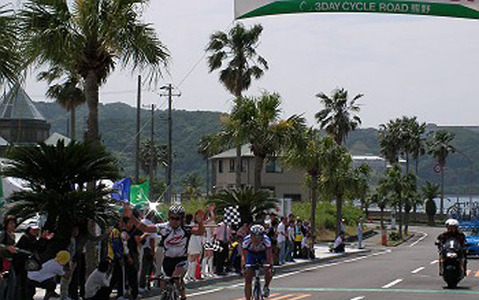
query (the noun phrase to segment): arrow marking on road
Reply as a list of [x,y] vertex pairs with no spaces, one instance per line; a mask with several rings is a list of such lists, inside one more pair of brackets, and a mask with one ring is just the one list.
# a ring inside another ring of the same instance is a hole
[[393,281],[381,287],[384,289],[387,289],[403,281],[403,279],[397,279]]
[[425,269],[424,267],[420,267],[414,270],[410,272],[413,274],[415,274]]
[[470,275],[472,271],[471,270],[467,270],[466,275],[466,276],[470,276]]
[[423,234],[423,236],[409,246],[409,247],[413,247],[414,246],[420,242],[429,235],[425,234],[427,233],[421,232],[419,233]]
[[478,270],[475,274],[475,277],[479,277],[479,272]]
[[356,297],[349,300],[361,300],[365,299],[365,296],[358,296],[360,297]]

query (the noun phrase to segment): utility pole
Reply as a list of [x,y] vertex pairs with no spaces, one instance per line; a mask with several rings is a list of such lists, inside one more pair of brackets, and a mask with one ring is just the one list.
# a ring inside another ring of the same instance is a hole
[[136,147],[135,168],[135,184],[139,184],[139,159],[140,153],[139,155],[140,149],[140,124],[141,102],[141,75],[139,75],[138,78],[137,102],[137,108],[136,129]]
[[167,203],[171,203],[172,197],[172,166],[172,118],[172,97],[175,96],[179,97],[182,93],[173,94],[172,92],[173,88],[171,83],[167,85],[162,87],[159,89],[167,90],[167,95],[161,94],[159,96],[168,96],[168,130],[167,153],[167,179],[166,186],[167,184],[166,196]]
[[154,167],[156,152],[154,140],[154,116],[155,106],[153,103],[151,106],[151,127],[150,146],[149,153],[150,157],[149,168],[149,200],[152,202],[154,199],[153,187],[154,173]]

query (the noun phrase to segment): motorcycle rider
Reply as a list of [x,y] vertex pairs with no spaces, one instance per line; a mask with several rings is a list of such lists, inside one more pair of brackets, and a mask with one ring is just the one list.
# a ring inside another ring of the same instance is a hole
[[[458,220],[454,219],[448,219],[445,223],[447,230],[439,235],[437,238],[437,244],[440,245],[444,244],[448,240],[452,238],[457,239],[461,247],[461,251],[460,262],[461,269],[465,275],[467,270],[466,249],[466,238],[465,234],[459,231],[459,224]],[[440,275],[442,275],[442,259],[439,260],[440,270]]]

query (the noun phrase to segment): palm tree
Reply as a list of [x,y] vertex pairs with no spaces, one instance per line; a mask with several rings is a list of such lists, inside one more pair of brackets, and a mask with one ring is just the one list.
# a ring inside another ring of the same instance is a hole
[[386,124],[380,124],[379,129],[378,137],[380,148],[381,153],[389,163],[389,164],[394,165],[398,163],[398,158],[402,148],[403,143],[401,139],[401,123],[399,118],[395,120],[391,120]]
[[437,161],[437,163],[440,169],[441,177],[441,193],[440,210],[440,214],[443,215],[444,211],[444,172],[446,161],[447,156],[451,153],[455,153],[456,151],[455,147],[450,144],[454,138],[454,134],[448,131],[438,130],[440,131],[433,132],[427,142],[428,150],[428,154],[432,155]]
[[340,145],[344,142],[347,137],[349,132],[355,130],[361,123],[360,117],[354,114],[360,112],[360,108],[355,102],[363,96],[363,94],[358,94],[351,100],[348,99],[348,92],[343,88],[338,88],[333,91],[331,97],[327,96],[323,92],[316,95],[321,101],[325,108],[315,114],[315,118],[320,125],[321,129],[325,129],[328,134],[332,136],[337,144]]
[[86,224],[89,219],[103,227],[109,224],[113,212],[107,197],[111,191],[101,184],[96,184],[93,190],[84,188],[88,182],[97,182],[102,179],[114,179],[118,177],[118,169],[116,160],[102,148],[72,141],[67,146],[61,139],[56,145],[50,146],[40,143],[38,147],[26,147],[12,148],[7,156],[12,161],[2,172],[2,176],[9,176],[19,178],[26,182],[29,189],[13,193],[9,200],[12,204],[11,213],[25,219],[39,214],[47,216],[46,228],[57,228],[57,240],[59,244],[69,245],[73,225]]
[[[209,158],[221,152],[222,149],[221,144],[221,140],[217,134],[204,135],[206,136],[201,137],[197,144],[197,152],[202,155],[205,161],[206,165],[206,194],[209,194],[210,187],[209,162]],[[215,170],[214,165],[212,170]],[[213,172],[214,177],[215,172]]]
[[[86,102],[85,94],[83,88],[81,77],[73,74],[75,73],[70,72],[64,82],[60,84],[55,84],[50,86],[45,94],[50,98],[55,99],[58,104],[71,113],[70,125],[71,131],[70,138],[75,141],[76,137],[76,108]],[[64,71],[59,67],[55,67],[46,72],[41,72],[37,78],[40,80],[46,80],[50,84],[62,77]]]
[[355,177],[351,167],[352,159],[348,151],[345,147],[338,145],[332,137],[327,137],[324,139],[321,160],[320,188],[325,197],[333,197],[336,202],[336,233],[337,237],[341,233],[342,215],[342,206],[346,195],[354,189],[355,181]]
[[18,31],[17,22],[13,10],[7,8],[7,4],[0,6],[0,85],[7,81],[12,83],[20,81],[18,75],[22,62],[19,49],[18,38]]
[[415,174],[411,173],[403,176],[403,186],[404,210],[405,214],[404,219],[404,233],[407,237],[408,234],[409,220],[409,215],[413,207],[419,200],[419,195],[417,191],[417,179]]
[[361,208],[365,213],[365,218],[368,219],[368,210],[370,203],[370,198],[368,198],[369,193],[370,189],[369,184],[370,176],[372,169],[367,164],[363,164],[356,168],[353,172],[354,180],[354,184],[351,198],[355,198],[359,199],[361,204]]
[[[237,23],[228,33],[218,31],[212,34],[206,50],[212,54],[208,58],[209,71],[211,72],[222,68],[219,79],[226,89],[238,99],[241,97],[243,91],[247,90],[250,86],[253,78],[258,79],[264,74],[264,71],[268,69],[268,65],[265,59],[261,56],[257,54],[256,50],[259,45],[259,39],[263,29],[261,25],[257,24],[248,29],[241,23]],[[242,136],[240,132],[235,135],[236,159],[236,167],[235,171],[237,188],[241,185],[241,152]],[[227,66],[223,67],[224,61],[227,61]],[[234,124],[241,129],[241,124]],[[236,123],[242,120],[237,118]]]
[[167,166],[167,145],[161,144],[152,144],[151,140],[144,140],[140,147],[139,159],[141,168],[146,174],[150,174],[151,157],[153,154],[153,172],[155,173],[159,165],[160,166]]
[[73,70],[83,78],[84,82],[85,96],[89,111],[86,140],[98,142],[100,138],[98,119],[99,87],[107,81],[108,77],[115,69],[118,62],[123,66],[131,66],[133,70],[143,70],[149,67],[152,80],[161,74],[161,68],[166,65],[169,55],[167,49],[159,40],[151,24],[142,23],[140,19],[141,7],[147,4],[149,0],[103,0],[73,1],[61,0],[57,1],[27,0],[19,15],[25,50],[24,54],[27,62],[45,66],[60,66],[65,70]]
[[318,201],[318,187],[319,177],[321,173],[321,167],[323,151],[323,147],[322,146],[323,140],[315,129],[311,128],[307,130],[303,129],[298,131],[297,134],[292,134],[282,157],[282,162],[287,166],[295,167],[305,171],[310,178],[311,204],[311,230],[312,242],[314,246],[316,239],[316,205]]
[[436,213],[437,209],[434,199],[438,197],[439,191],[439,185],[431,183],[432,182],[427,181],[424,186],[423,185],[421,189],[423,197],[426,199],[424,204],[426,213],[428,215],[428,219],[429,225],[433,226],[434,224],[434,217]]
[[251,150],[254,155],[254,186],[256,190],[262,188],[261,179],[261,175],[265,161],[270,158],[274,157],[278,153],[289,137],[289,133],[294,130],[304,126],[304,119],[295,115],[285,120],[280,119],[281,110],[280,107],[281,104],[280,95],[276,93],[263,92],[262,96],[258,98],[251,97],[243,98],[238,105],[238,110],[242,110],[241,114],[246,116],[243,128],[246,140],[251,146]]
[[201,178],[198,173],[194,172],[189,174],[182,180],[181,184],[183,188],[183,194],[188,198],[197,198],[201,196],[200,187],[202,185],[202,181]]
[[260,190],[256,190],[252,187],[243,187],[239,189],[224,190],[213,196],[212,200],[210,202],[216,203],[216,209],[222,213],[225,208],[238,205],[242,223],[249,222],[249,223],[264,217],[270,210],[276,209],[278,202],[275,198],[270,197],[268,192]]
[[402,239],[403,218],[403,214],[402,214],[404,202],[403,200],[404,194],[406,190],[404,177],[402,176],[401,171],[398,165],[394,165],[392,168],[388,169],[384,178],[380,179],[379,184],[383,191],[389,191],[389,197],[390,203],[398,208],[399,228],[399,235]]

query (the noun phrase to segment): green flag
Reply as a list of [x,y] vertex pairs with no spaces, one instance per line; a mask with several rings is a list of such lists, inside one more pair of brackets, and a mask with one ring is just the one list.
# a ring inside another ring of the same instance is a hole
[[130,203],[135,205],[138,204],[142,203],[147,204],[149,203],[149,197],[148,199],[149,193],[149,181],[147,181],[143,183],[138,185],[131,185],[130,192]]

